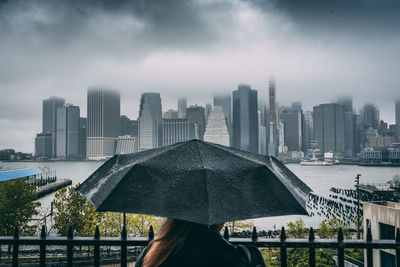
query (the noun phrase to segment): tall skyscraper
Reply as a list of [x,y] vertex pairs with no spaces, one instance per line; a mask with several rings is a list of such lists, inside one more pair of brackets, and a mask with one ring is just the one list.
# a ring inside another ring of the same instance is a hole
[[321,151],[321,153],[330,152],[334,153],[338,156],[344,156],[345,152],[345,126],[344,109],[343,105],[333,103],[331,104],[323,104],[314,107],[313,111],[314,117],[314,126],[315,140]]
[[205,108],[201,106],[193,105],[195,106],[191,106],[186,109],[186,116],[189,121],[193,123],[194,123],[197,128],[197,135],[200,140],[204,140],[204,135],[206,123],[205,112]]
[[214,106],[208,118],[207,123],[207,124],[204,136],[204,141],[206,141],[227,146],[229,146],[230,142],[229,132],[227,127],[225,115],[222,110],[222,107],[218,106]]
[[120,95],[118,92],[111,90],[99,88],[92,88],[88,90],[87,99],[87,157],[89,159],[102,159],[113,156],[115,153],[116,141],[120,133]]
[[186,141],[196,138],[195,128],[195,124],[191,122],[187,119],[162,119],[163,139],[163,144],[164,146]]
[[162,146],[162,111],[161,98],[159,93],[143,93],[141,96],[139,115],[138,121],[139,129],[139,150],[142,150],[156,148]]
[[213,99],[213,106],[221,106],[222,108],[223,113],[224,113],[230,137],[230,144],[232,144],[232,135],[233,137],[232,130],[232,120],[231,101],[231,96],[229,95],[215,95]]
[[344,98],[339,98],[338,103],[339,104],[343,106],[344,110],[344,115],[345,143],[345,155],[343,155],[347,158],[353,158],[354,156],[354,137],[355,133],[354,124],[353,105],[351,97],[342,97]]
[[233,132],[233,147],[254,153],[258,153],[259,146],[258,145],[258,99],[256,90],[252,90],[250,86],[242,84],[238,86],[238,90],[233,91],[233,120],[232,124]]
[[65,99],[56,97],[50,97],[50,98],[43,100],[42,123],[42,131],[48,133],[52,134],[52,156],[56,157],[57,153],[56,139],[57,123],[57,109],[63,106],[65,102]]
[[271,79],[269,83],[269,106],[270,108],[269,113],[270,117],[269,121],[268,140],[268,154],[274,156],[276,156],[278,151],[279,141],[278,124],[277,115],[276,94],[276,87],[274,79]]
[[395,112],[396,128],[396,142],[399,143],[400,143],[400,99],[396,101],[395,108]]
[[364,129],[367,129],[369,127],[376,129],[378,128],[379,120],[379,111],[375,105],[370,103],[368,103],[363,106],[362,119],[362,124],[364,127]]
[[80,117],[80,110],[78,106],[74,106],[71,104],[67,104],[62,107],[58,108],[57,113],[57,130],[56,134],[57,140],[56,144],[57,146],[57,158],[64,159],[72,157],[78,157],[79,151],[79,139]]
[[182,97],[178,99],[178,118],[186,118],[187,99],[183,97]]

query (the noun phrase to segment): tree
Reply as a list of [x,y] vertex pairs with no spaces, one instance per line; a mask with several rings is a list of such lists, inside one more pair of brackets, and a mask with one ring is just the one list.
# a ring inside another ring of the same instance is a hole
[[37,226],[30,223],[32,221],[32,217],[38,214],[37,208],[41,205],[36,200],[36,192],[35,187],[31,186],[23,179],[15,179],[15,180],[0,182],[0,235],[9,236],[13,234],[16,225],[19,229],[21,235],[31,235],[35,234],[36,228]]
[[[75,186],[62,189],[56,193],[54,203],[54,228],[56,229],[57,233],[63,236],[67,235],[69,226],[72,226],[75,236],[93,236],[97,225],[99,226],[101,236],[114,237],[120,236],[123,222],[122,215],[121,213],[113,212],[97,212],[93,204],[77,191],[78,184]],[[151,224],[156,232],[159,227],[161,219],[150,215],[127,214],[126,216],[127,234],[131,236],[147,236]]]
[[253,221],[251,220],[243,220],[239,221],[235,221],[227,222],[226,221],[225,226],[227,226],[231,234],[243,231],[251,231],[254,225]]
[[86,236],[91,235],[94,230],[95,225],[100,221],[94,207],[85,197],[76,190],[78,185],[73,187],[63,188],[56,193],[53,206],[54,210],[54,227],[59,235],[66,236],[68,233],[69,226],[71,225],[75,236]]
[[305,224],[303,220],[300,218],[298,218],[295,222],[291,222],[287,223],[287,233],[289,237],[294,238],[305,238],[307,233],[307,229],[305,228]]

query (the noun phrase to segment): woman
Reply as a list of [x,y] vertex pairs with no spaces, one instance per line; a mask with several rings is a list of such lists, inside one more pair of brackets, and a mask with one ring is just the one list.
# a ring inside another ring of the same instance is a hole
[[165,219],[155,240],[151,241],[148,246],[139,257],[136,263],[135,267],[178,267],[182,266],[189,267],[211,267],[215,266],[222,267],[248,267],[247,260],[242,251],[222,238],[219,232],[223,228],[223,224],[219,225],[208,226],[175,219]]

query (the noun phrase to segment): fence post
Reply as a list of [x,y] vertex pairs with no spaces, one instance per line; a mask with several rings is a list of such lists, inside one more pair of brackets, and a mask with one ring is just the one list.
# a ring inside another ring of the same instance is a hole
[[73,233],[72,226],[69,226],[67,238],[68,242],[67,249],[67,267],[72,267],[73,261]]
[[257,231],[255,226],[253,226],[253,229],[251,238],[253,242],[256,241],[257,241],[258,237]]
[[340,267],[344,267],[344,248],[343,241],[344,237],[343,236],[343,232],[342,228],[339,228],[338,233],[338,266]]
[[40,237],[41,238],[40,245],[40,265],[41,267],[45,267],[46,265],[46,244],[45,246],[46,240],[46,232],[45,225],[42,225]]
[[127,237],[126,227],[127,226],[123,225],[121,233],[121,267],[127,267],[127,247],[126,243]]
[[13,253],[12,266],[14,267],[18,267],[18,263],[19,245],[19,230],[17,225],[14,230],[14,233],[13,238],[14,236]]
[[369,226],[367,226],[367,237],[366,235],[368,245],[367,250],[367,267],[373,267],[373,251],[370,245],[371,241],[372,243],[372,238],[371,227]]
[[285,229],[286,228],[282,227],[280,235],[281,247],[280,251],[281,253],[281,266],[283,267],[287,267],[287,255],[286,240],[286,236]]
[[225,240],[229,240],[229,233],[227,225],[226,227],[225,225],[224,234],[223,236]]
[[154,239],[154,232],[153,227],[154,226],[150,225],[148,236],[148,238],[150,241]]
[[94,247],[94,265],[95,267],[99,267],[100,265],[100,248],[99,244],[100,234],[98,225],[97,224],[95,231],[94,238],[95,242]]
[[309,266],[311,267],[315,267],[315,247],[314,243],[315,237],[314,230],[311,226],[309,233],[309,241],[310,245],[309,250]]

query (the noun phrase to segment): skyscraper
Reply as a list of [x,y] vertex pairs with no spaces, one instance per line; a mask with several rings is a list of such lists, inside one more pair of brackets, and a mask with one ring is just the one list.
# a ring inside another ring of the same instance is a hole
[[51,134],[46,132],[38,133],[35,139],[35,153],[36,157],[44,157],[48,158],[52,157],[52,136]]
[[205,111],[206,121],[207,121],[210,114],[212,110],[212,104],[210,103],[206,103],[205,107]]
[[265,120],[263,110],[266,110],[262,108],[259,108],[258,113],[258,129],[259,133],[258,137],[259,147],[258,153],[262,155],[266,155],[267,153],[267,128],[265,125]]
[[227,127],[225,115],[222,110],[222,107],[218,106],[214,106],[214,107],[210,113],[209,118],[208,116],[207,124],[204,136],[204,141],[206,141],[227,146],[229,146],[230,142],[229,132]]
[[224,113],[230,137],[230,144],[232,144],[232,135],[233,137],[232,130],[232,120],[231,101],[231,96],[229,95],[215,95],[213,99],[213,106],[221,106],[223,113]]
[[120,96],[118,92],[111,90],[100,88],[92,88],[88,90],[87,99],[87,159],[101,159],[113,156],[115,152],[116,141],[120,132]]
[[331,104],[323,104],[314,107],[313,111],[314,117],[314,126],[315,140],[321,151],[321,153],[330,152],[334,153],[338,156],[343,156],[345,153],[345,132],[344,125],[345,127],[344,109],[343,105],[333,103]]
[[271,79],[269,83],[269,106],[270,108],[269,113],[270,117],[269,121],[268,140],[268,154],[274,156],[276,156],[278,151],[279,142],[278,125],[277,115],[276,96],[276,87],[274,79]]
[[186,98],[182,97],[178,99],[178,118],[186,118],[186,114],[187,102]]
[[138,121],[139,129],[139,150],[143,150],[147,149],[156,148],[162,146],[162,111],[161,98],[159,93],[143,93],[141,96],[139,115]]
[[80,118],[79,124],[79,142],[78,153],[81,158],[85,159],[86,157],[87,140],[86,131],[86,127],[87,119],[85,118]]
[[255,153],[258,153],[259,146],[258,145],[258,99],[256,90],[252,90],[250,86],[242,84],[238,86],[238,90],[233,91],[233,120],[232,124],[233,132],[233,147]]
[[362,119],[362,124],[364,127],[364,129],[367,129],[369,127],[376,129],[378,128],[379,120],[379,111],[374,104],[368,103],[363,106]]
[[309,150],[313,148],[312,145],[313,144],[315,143],[314,137],[313,118],[313,113],[310,111],[306,111],[304,112],[303,121],[303,150],[306,155],[308,154]]
[[302,151],[302,143],[303,139],[302,134],[303,133],[302,128],[302,111],[298,107],[289,109],[282,112],[281,120],[284,125],[284,143],[287,147],[289,151]]
[[201,106],[193,105],[195,106],[191,106],[186,109],[186,116],[189,121],[193,123],[194,123],[197,128],[197,135],[200,140],[204,140],[204,135],[206,123],[205,112],[205,108]]
[[65,102],[65,99],[56,97],[50,97],[50,98],[43,100],[42,123],[42,131],[48,133],[52,134],[52,156],[56,157],[57,153],[56,139],[57,123],[57,109],[63,106]]
[[187,119],[162,119],[163,141],[164,146],[186,141],[196,138],[195,128],[195,124],[191,122]]
[[400,99],[396,101],[395,108],[395,112],[396,128],[396,142],[399,143],[400,143]]
[[345,155],[343,155],[347,158],[353,158],[354,156],[354,134],[355,136],[354,121],[353,109],[352,98],[350,97],[345,97],[343,98],[339,98],[338,103],[339,104],[343,106],[344,110],[344,121],[345,137],[344,135],[345,141]]
[[74,106],[71,104],[67,104],[62,107],[58,108],[57,113],[57,131],[56,133],[57,157],[61,159],[65,159],[71,157],[77,157],[79,153],[79,139],[80,117],[80,110],[78,106]]

